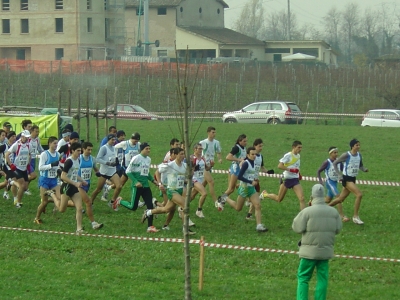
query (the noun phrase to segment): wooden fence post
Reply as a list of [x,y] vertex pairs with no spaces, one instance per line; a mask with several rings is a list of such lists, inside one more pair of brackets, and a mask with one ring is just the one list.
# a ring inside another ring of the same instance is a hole
[[104,93],[105,112],[105,135],[109,134],[108,133],[108,114],[107,116],[108,108],[108,92],[107,88],[105,88]]
[[86,123],[86,140],[88,141],[90,140],[90,136],[89,131],[90,133],[89,116],[89,89],[86,89]]

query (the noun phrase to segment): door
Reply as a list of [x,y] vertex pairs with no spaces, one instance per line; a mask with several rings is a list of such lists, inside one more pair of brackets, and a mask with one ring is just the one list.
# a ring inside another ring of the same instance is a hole
[[259,104],[257,103],[253,103],[255,104],[251,104],[243,108],[242,111],[237,114],[238,116],[238,122],[245,123],[254,123],[255,121],[257,108]]
[[382,115],[382,127],[400,127],[400,119],[399,115],[393,112],[385,111],[384,111]]
[[267,123],[268,117],[269,112],[270,114],[270,104],[268,103],[260,103],[255,114],[255,122],[253,123]]

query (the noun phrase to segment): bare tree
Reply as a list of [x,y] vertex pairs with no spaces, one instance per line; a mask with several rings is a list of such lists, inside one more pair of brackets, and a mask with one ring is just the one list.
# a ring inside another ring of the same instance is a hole
[[377,14],[379,21],[380,33],[378,34],[381,41],[381,50],[382,54],[389,54],[393,53],[393,42],[395,38],[397,33],[399,33],[400,19],[400,13],[395,3],[382,3],[380,8]]
[[354,3],[350,3],[345,6],[342,16],[341,32],[343,33],[344,37],[346,52],[346,56],[348,64],[352,61],[353,47],[353,35],[357,32],[360,22],[358,5]]
[[234,24],[234,29],[239,32],[252,37],[261,39],[263,34],[264,26],[264,9],[262,4],[262,0],[248,0],[241,13],[239,17]]
[[323,18],[322,23],[324,27],[324,31],[326,36],[327,36],[327,40],[332,46],[334,48],[338,50],[340,49],[340,45],[339,32],[341,21],[342,16],[340,11],[335,7],[332,7],[328,12]]
[[[278,12],[271,12],[267,17],[266,22],[266,26],[265,31],[266,39],[275,40],[288,40],[288,15],[286,10],[282,10]],[[290,30],[292,39],[298,39],[300,34],[297,28],[297,17],[292,11],[290,14]]]

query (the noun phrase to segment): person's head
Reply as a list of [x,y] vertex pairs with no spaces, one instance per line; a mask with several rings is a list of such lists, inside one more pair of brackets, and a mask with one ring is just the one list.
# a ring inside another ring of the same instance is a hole
[[171,148],[169,152],[170,152],[170,158],[171,162],[173,160],[175,160],[177,154],[179,153],[178,148]]
[[330,146],[332,147],[329,147],[328,151],[329,155],[329,158],[333,159],[331,160],[336,160],[336,159],[338,155],[338,148],[334,146]]
[[312,192],[311,196],[312,202],[317,201],[324,203],[325,199],[324,200],[325,196],[324,186],[320,184],[315,184],[312,188]]
[[120,142],[125,140],[126,134],[123,130],[118,130],[116,136],[117,136],[117,140]]
[[32,127],[32,125],[33,125],[31,120],[27,119],[23,120],[21,123],[21,127],[25,130],[26,130],[30,131]]
[[208,138],[209,140],[213,140],[214,139],[216,134],[216,130],[215,127],[210,126],[207,128],[207,132]]
[[5,140],[6,136],[6,132],[2,129],[0,129],[0,142],[3,142]]
[[293,142],[292,145],[292,153],[295,154],[299,154],[301,152],[302,148],[302,143],[299,141],[297,140]]
[[74,143],[78,143],[80,142],[79,135],[77,132],[72,132],[69,138],[69,140],[70,144]]
[[247,144],[247,136],[245,134],[241,134],[241,136],[240,134],[236,141],[236,144],[238,144],[243,147],[245,147]]
[[172,148],[176,148],[180,147],[180,143],[178,139],[176,138],[172,138],[174,139],[171,139],[170,143],[170,147]]
[[107,144],[111,146],[114,145],[115,145],[116,136],[113,134],[108,134],[107,137]]
[[134,146],[135,145],[140,141],[140,134],[137,132],[136,132],[132,134],[131,137],[131,142]]
[[21,134],[21,138],[20,139],[21,143],[26,143],[31,135],[29,130],[23,130]]
[[179,162],[182,162],[184,160],[185,156],[185,154],[184,149],[183,149],[179,147],[177,148],[175,148],[177,155],[176,153],[176,157],[175,160]]
[[7,138],[9,142],[9,145],[12,145],[16,140],[16,132],[14,131],[9,131],[7,134]]
[[50,136],[48,140],[48,142],[49,150],[53,152],[55,151],[57,147],[58,141],[57,137],[54,136]]
[[360,144],[359,140],[358,140],[355,138],[351,140],[349,144],[350,144],[350,148],[353,152],[354,151],[358,152],[360,148]]
[[110,126],[108,130],[109,134],[114,134],[114,136],[117,132],[117,128],[114,126]]
[[84,157],[85,156],[90,156],[93,148],[93,144],[90,142],[84,142],[83,144],[82,142],[82,147]]
[[257,152],[255,148],[256,147],[251,146],[253,147],[248,147],[246,151],[247,155],[247,158],[251,160],[254,160],[256,157]]
[[73,125],[72,124],[68,124],[63,128],[69,130],[71,132],[75,131],[74,130]]
[[72,143],[70,147],[71,155],[74,159],[77,159],[80,155],[82,150],[82,146],[81,143],[77,142],[73,143]]
[[194,154],[199,156],[200,155],[202,154],[203,148],[201,144],[200,143],[196,143],[198,144],[195,144],[194,149]]
[[64,129],[62,132],[62,138],[67,142],[68,142],[70,138],[71,132],[69,129]]
[[30,133],[32,138],[34,138],[38,137],[39,133],[39,126],[35,125],[34,124],[31,128]]
[[150,152],[150,147],[149,143],[145,142],[141,144],[140,147],[141,155],[145,156],[149,156]]
[[262,151],[263,147],[263,140],[260,138],[256,139],[255,140],[253,143],[253,146],[256,150],[257,153],[260,153]]
[[3,125],[3,129],[6,133],[6,134],[12,130],[12,126],[10,122],[4,122]]

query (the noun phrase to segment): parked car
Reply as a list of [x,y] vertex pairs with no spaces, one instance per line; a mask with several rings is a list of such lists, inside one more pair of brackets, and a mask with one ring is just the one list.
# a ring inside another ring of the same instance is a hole
[[[136,105],[126,104],[117,104],[117,118],[122,119],[126,119],[147,120],[164,120],[164,118],[160,116],[150,113],[140,106]],[[114,110],[114,105],[110,105],[107,109],[107,117],[109,118],[113,118],[114,114],[110,112]]]
[[228,123],[257,123],[280,124],[280,123],[287,124],[294,124],[298,123],[301,124],[303,120],[303,116],[301,111],[297,104],[293,102],[279,101],[264,101],[252,103],[246,106],[240,110],[224,114],[222,118],[223,122]]
[[361,126],[390,127],[400,127],[400,110],[386,109],[376,109],[372,110],[369,110],[364,116]]

